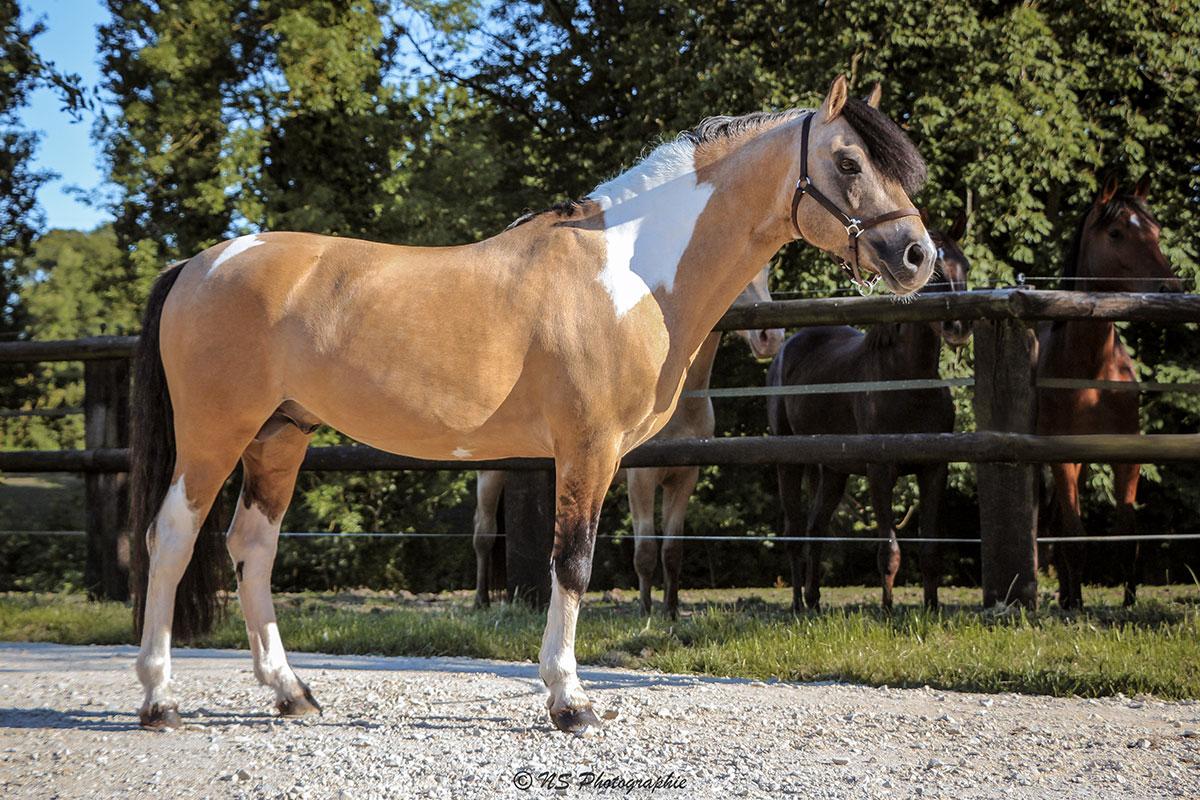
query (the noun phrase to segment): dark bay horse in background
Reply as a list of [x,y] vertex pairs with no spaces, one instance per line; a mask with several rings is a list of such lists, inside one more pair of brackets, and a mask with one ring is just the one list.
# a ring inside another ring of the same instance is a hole
[[[678,616],[679,575],[682,564],[682,535],[688,501],[698,481],[699,467],[664,467],[619,470],[616,482],[627,478],[635,539],[635,568],[639,574],[641,607],[644,614],[651,613],[651,584],[659,548],[655,537],[655,496],[659,486],[663,486],[663,539],[664,599],[668,616]],[[497,470],[482,470],[477,473],[477,502],[474,517],[473,545],[476,555],[477,576],[475,607],[489,606],[491,592],[500,587],[493,586],[493,553],[499,528],[498,515],[506,472]],[[670,420],[653,438],[658,439],[698,438],[711,437],[716,429],[712,400],[707,397],[681,397]],[[683,386],[684,392],[708,389],[722,332],[713,331],[704,341],[688,369]],[[783,338],[783,329],[736,330],[747,343],[755,359],[766,359],[776,355]],[[733,307],[769,301],[769,266],[764,266],[733,303]]]
[[[1151,185],[1147,176],[1138,181],[1131,194],[1119,194],[1117,178],[1109,176],[1081,223],[1067,257],[1063,289],[1104,292],[1181,292],[1182,284],[1172,271],[1159,246],[1160,226],[1145,202]],[[1137,371],[1112,321],[1061,321],[1040,325],[1037,379],[1052,378],[1137,382]],[[1137,391],[1038,388],[1036,432],[1041,435],[1107,434],[1140,434]],[[1054,495],[1051,519],[1063,536],[1085,536],[1079,500],[1088,474],[1085,463],[1052,464]],[[1139,464],[1112,464],[1116,505],[1113,536],[1134,535],[1134,506],[1140,469]],[[1063,608],[1082,607],[1083,544],[1056,545],[1055,550],[1060,584],[1059,601]],[[1124,605],[1132,605],[1136,601],[1138,543],[1123,544],[1125,577]]]
[[924,162],[901,129],[870,104],[850,98],[842,75],[817,109],[709,118],[579,201],[541,212],[481,243],[452,247],[405,247],[299,233],[262,233],[226,241],[166,270],[150,291],[136,362],[132,453],[135,627],[142,640],[136,670],[146,693],[139,720],[146,728],[177,727],[182,721],[170,686],[172,634],[196,634],[215,618],[222,549],[208,524],[214,499],[240,459],[243,466],[242,494],[224,543],[234,563],[256,677],[273,690],[281,714],[318,712],[317,700],[288,664],[272,605],[270,578],[280,525],[312,432],[322,423],[385,451],[425,458],[553,457],[556,469],[556,526],[551,560],[551,599],[538,663],[551,720],[559,729],[579,732],[602,725],[577,676],[574,644],[579,607],[589,580],[600,506],[622,456],[668,424],[689,368],[720,315],[778,249],[798,237],[883,280],[892,291],[904,295],[922,288],[933,269],[935,249],[908,196],[925,180]]
[[[893,584],[901,561],[892,512],[893,486],[900,475],[917,475],[919,496],[920,562],[926,608],[936,608],[939,579],[936,546],[931,540],[938,536],[939,510],[947,479],[947,464],[862,464],[846,465],[778,464],[778,480],[786,537],[825,537],[850,474],[866,474],[880,538],[877,560],[882,583],[882,606],[892,608]],[[874,325],[865,334],[849,326],[808,327],[786,341],[769,369],[768,385],[777,386],[939,378],[939,358],[942,341],[959,348],[970,338],[970,327],[960,321],[940,323],[899,323]],[[955,416],[949,388],[875,392],[774,396],[768,398],[768,421],[773,435],[928,433],[953,433]],[[965,290],[969,264],[958,243],[966,229],[966,214],[960,214],[947,232],[928,230],[937,250],[935,277],[922,293]],[[802,571],[802,542],[787,542],[792,569],[793,611],[819,607],[822,541],[808,541],[807,572]],[[807,485],[808,507],[802,500],[801,482]]]

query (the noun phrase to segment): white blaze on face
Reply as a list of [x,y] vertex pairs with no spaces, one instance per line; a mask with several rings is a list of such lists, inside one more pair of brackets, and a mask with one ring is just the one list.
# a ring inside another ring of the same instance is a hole
[[254,247],[265,243],[255,234],[239,237],[226,246],[209,268],[209,274],[214,273],[221,265]]
[[714,186],[698,184],[693,164],[694,146],[685,139],[660,147],[633,169],[596,189],[589,197],[603,209],[605,216],[606,261],[598,278],[611,297],[618,319],[654,290],[663,286],[669,291],[673,288],[677,267],[693,235],[696,223],[707,204]]

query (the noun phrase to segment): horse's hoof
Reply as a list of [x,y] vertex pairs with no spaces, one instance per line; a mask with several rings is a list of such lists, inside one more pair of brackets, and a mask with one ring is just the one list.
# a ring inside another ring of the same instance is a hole
[[141,727],[151,730],[179,729],[182,725],[182,720],[175,705],[160,705],[156,704],[148,708],[143,708],[139,715]]
[[556,711],[551,709],[550,715],[552,722],[561,731],[586,735],[591,732],[598,732],[602,727],[602,722],[594,712],[590,703],[580,708],[565,707]]
[[298,717],[313,713],[322,714],[322,709],[307,686],[301,681],[300,686],[302,691],[302,695],[289,697],[277,701],[276,708],[280,715]]

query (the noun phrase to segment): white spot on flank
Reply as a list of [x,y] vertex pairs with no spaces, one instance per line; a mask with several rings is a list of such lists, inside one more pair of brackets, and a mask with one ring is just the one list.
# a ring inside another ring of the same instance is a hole
[[249,249],[265,243],[255,234],[240,237],[229,243],[212,264],[209,269],[209,274],[213,273],[225,262],[243,253]]
[[456,448],[452,453],[453,456],[460,459],[466,459],[472,457],[472,451],[464,448],[460,446],[461,447]]
[[655,289],[665,287],[669,292],[673,287],[678,265],[693,235],[696,223],[715,189],[711,184],[698,184],[694,170],[694,145],[685,139],[660,146],[636,167],[597,188],[590,196],[605,212],[606,261],[598,279],[609,293],[617,316],[621,317]]

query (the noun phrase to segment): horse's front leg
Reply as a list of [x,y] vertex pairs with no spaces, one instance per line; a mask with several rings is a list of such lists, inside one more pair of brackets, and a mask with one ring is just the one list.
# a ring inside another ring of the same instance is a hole
[[919,506],[919,524],[920,536],[923,540],[919,549],[925,607],[929,609],[938,609],[938,591],[940,580],[940,555],[937,545],[933,540],[940,537],[940,507],[946,488],[948,468],[946,464],[937,464],[923,467],[918,474]]
[[896,537],[892,507],[893,490],[897,475],[897,469],[890,465],[869,465],[868,472],[871,499],[875,514],[880,541],[877,553],[877,564],[881,578],[882,592],[881,606],[889,610],[893,607],[893,591],[895,578],[901,562],[901,553]]
[[495,587],[491,587],[492,559],[492,552],[498,532],[498,516],[500,500],[503,491],[505,472],[496,470],[485,470],[477,472],[477,503],[474,519],[473,546],[476,553],[477,573],[475,608],[484,608],[490,606],[490,591]]
[[593,446],[582,453],[558,454],[556,458],[556,527],[551,562],[551,600],[539,658],[540,674],[549,691],[547,704],[551,720],[559,730],[582,733],[601,725],[578,679],[574,645],[576,627],[580,604],[590,579],[594,546],[602,501],[615,472],[618,456],[615,443],[608,447]]
[[[1113,535],[1122,537],[1136,535],[1134,508],[1140,471],[1140,464],[1113,464],[1114,485],[1117,502],[1116,515]],[[1135,603],[1139,576],[1138,563],[1140,552],[1140,545],[1136,540],[1119,543],[1117,550],[1124,554],[1125,587],[1123,605],[1130,606]]]

